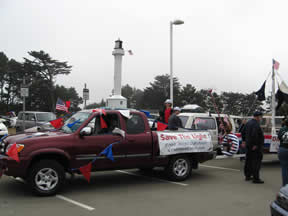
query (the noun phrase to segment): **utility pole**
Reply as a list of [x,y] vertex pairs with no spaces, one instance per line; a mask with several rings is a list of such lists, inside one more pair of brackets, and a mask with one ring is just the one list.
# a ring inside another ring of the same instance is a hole
[[272,136],[276,134],[275,123],[275,106],[276,108],[275,103],[275,76],[274,65],[273,63],[272,70],[272,120],[271,118],[272,122]]
[[170,31],[170,100],[172,101],[172,105],[174,101],[173,90],[173,25],[179,25],[184,24],[184,21],[180,20],[173,20],[175,21],[170,21],[169,25]]

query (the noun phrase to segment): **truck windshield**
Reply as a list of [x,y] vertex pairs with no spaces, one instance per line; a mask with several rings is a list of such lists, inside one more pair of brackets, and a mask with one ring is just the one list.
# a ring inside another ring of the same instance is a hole
[[88,119],[91,114],[92,113],[84,112],[78,112],[65,121],[65,123],[61,130],[66,133],[72,133],[76,131],[82,124],[82,123]]
[[214,119],[212,118],[204,118],[200,117],[202,118],[195,118],[194,122],[193,122],[192,129],[196,126],[193,126],[194,125],[198,126],[195,128],[202,130],[215,130],[216,128],[216,124]]

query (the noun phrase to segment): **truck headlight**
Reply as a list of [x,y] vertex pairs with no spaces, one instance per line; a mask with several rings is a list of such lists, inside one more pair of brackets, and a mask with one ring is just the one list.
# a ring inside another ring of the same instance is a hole
[[[16,144],[17,150],[19,154],[24,148],[24,144]],[[9,144],[6,149],[6,154],[9,150],[14,144]]]

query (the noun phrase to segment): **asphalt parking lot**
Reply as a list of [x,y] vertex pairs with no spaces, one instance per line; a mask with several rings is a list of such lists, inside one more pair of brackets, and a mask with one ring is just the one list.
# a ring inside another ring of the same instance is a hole
[[42,215],[40,216],[63,215],[75,216],[84,215],[116,215],[120,216],[135,215],[139,216],[156,215],[211,215],[215,216],[232,215],[238,216],[249,215],[270,215],[269,204],[275,197],[281,186],[281,175],[279,162],[275,160],[277,155],[265,155],[261,173],[265,184],[261,185],[257,185],[244,181],[242,172],[244,164],[237,159],[229,159],[215,160],[205,163],[197,170],[193,174],[189,180],[179,183],[166,180],[161,170],[156,170],[151,173],[142,173],[137,170],[114,171],[93,173],[90,184],[80,175],[68,181],[63,191],[56,196],[50,197],[36,197],[32,195],[27,187],[20,181],[5,176],[0,179],[0,216],[6,216],[15,215],[27,216]]

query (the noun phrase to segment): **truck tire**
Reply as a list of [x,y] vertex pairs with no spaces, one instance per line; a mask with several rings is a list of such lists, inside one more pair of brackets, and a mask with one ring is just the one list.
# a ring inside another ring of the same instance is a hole
[[31,188],[33,193],[40,196],[50,196],[55,194],[60,190],[63,185],[65,181],[65,171],[63,166],[56,161],[52,160],[42,160],[32,165],[32,166],[28,176],[28,183]]
[[191,161],[187,156],[180,155],[172,157],[167,167],[166,168],[166,172],[169,178],[174,181],[183,181],[190,177],[192,170]]

